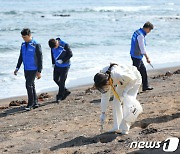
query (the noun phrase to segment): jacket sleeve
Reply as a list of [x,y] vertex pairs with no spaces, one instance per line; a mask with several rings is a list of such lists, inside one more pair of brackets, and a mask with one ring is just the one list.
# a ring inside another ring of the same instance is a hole
[[42,56],[42,51],[41,46],[42,45],[38,44],[36,46],[36,52],[37,60],[38,72],[40,72],[41,74],[42,68],[42,61],[43,57]]
[[111,87],[108,92],[104,94],[101,94],[101,112],[106,112],[107,107],[109,102],[111,90]]
[[55,61],[53,55],[52,49],[51,48],[51,53],[52,65],[56,64],[55,63]]
[[65,49],[67,53],[67,54],[62,60],[63,62],[67,62],[69,59],[70,61],[70,59],[73,55],[71,50],[68,44],[65,44],[64,50]]
[[146,50],[144,42],[144,36],[140,35],[139,34],[137,38],[139,46],[139,47],[141,51],[141,55],[142,53],[143,55],[146,54]]
[[19,69],[21,65],[23,60],[22,59],[22,53],[20,49],[20,53],[18,61],[16,68],[16,69],[20,70]]

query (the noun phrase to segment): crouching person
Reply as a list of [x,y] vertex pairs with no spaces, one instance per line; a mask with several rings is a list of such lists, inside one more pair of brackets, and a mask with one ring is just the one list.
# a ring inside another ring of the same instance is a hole
[[113,93],[114,97],[112,104],[113,112],[113,129],[109,131],[111,132],[119,132],[119,131],[123,134],[128,134],[130,127],[136,120],[139,114],[142,113],[142,108],[140,104],[137,100],[136,97],[140,86],[142,82],[141,76],[139,72],[136,67],[132,66],[122,65],[122,66],[115,64],[109,64],[111,65],[106,67],[94,76],[94,85],[101,93],[101,110],[102,112],[100,117],[101,125],[103,125],[105,120],[106,114],[106,110],[111,95],[111,91]]

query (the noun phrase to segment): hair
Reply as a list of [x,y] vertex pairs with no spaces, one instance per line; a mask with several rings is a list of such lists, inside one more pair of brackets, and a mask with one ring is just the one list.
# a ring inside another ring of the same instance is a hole
[[54,48],[56,45],[56,40],[54,39],[50,39],[48,42],[50,48]]
[[101,88],[107,84],[108,78],[109,75],[105,73],[97,73],[94,77],[94,86],[97,88]]
[[31,32],[29,28],[24,28],[21,32],[22,37],[23,36],[32,34],[31,33]]
[[152,23],[148,21],[144,24],[143,28],[148,28],[152,30],[154,27]]

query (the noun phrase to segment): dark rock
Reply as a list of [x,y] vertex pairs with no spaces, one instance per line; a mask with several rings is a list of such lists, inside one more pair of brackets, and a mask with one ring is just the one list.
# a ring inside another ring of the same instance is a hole
[[48,93],[47,93],[42,93],[38,96],[38,100],[44,101],[43,100],[51,97],[50,96]]
[[174,72],[172,73],[175,74],[180,74],[180,69],[179,69]]
[[140,132],[139,134],[141,135],[145,135],[155,133],[157,132],[157,129],[153,128],[148,128],[150,129],[145,129]]
[[20,101],[18,100],[14,100],[16,101],[11,101],[9,105],[10,106],[19,106],[23,104],[27,104],[28,103],[24,100]]
[[85,91],[86,95],[88,93],[93,93],[93,90],[90,88],[86,89]]
[[52,16],[56,16],[65,17],[69,17],[71,15],[67,14],[55,14]]
[[7,109],[9,107],[7,106],[0,106],[0,110]]
[[169,71],[167,72],[166,72],[165,76],[169,76],[168,77],[172,75],[173,74]]

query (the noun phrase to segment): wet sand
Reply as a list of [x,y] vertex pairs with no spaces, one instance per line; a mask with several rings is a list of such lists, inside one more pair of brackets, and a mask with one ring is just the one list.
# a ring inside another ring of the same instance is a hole
[[[168,68],[156,70],[148,71],[150,84],[154,89],[154,90],[141,93],[138,94],[138,99],[143,106],[144,112],[139,116],[137,121],[132,126],[128,135],[123,135],[116,133],[100,133],[100,126],[99,117],[101,112],[100,109],[100,94],[98,91],[89,89],[93,85],[77,87],[71,90],[72,92],[66,99],[58,104],[54,101],[56,92],[48,92],[49,98],[41,99],[39,108],[26,112],[24,109],[25,104],[14,107],[8,107],[9,103],[13,100],[19,100],[26,99],[26,96],[0,100],[0,107],[4,107],[4,109],[0,109],[0,153],[11,154],[20,153],[24,154],[29,153],[38,153],[47,154],[51,153],[68,154],[103,154],[107,153],[111,154],[136,153],[140,153],[144,154],[151,153],[163,153],[163,141],[169,137],[176,137],[180,138],[180,71],[178,71],[179,67],[174,67],[172,68]],[[160,149],[146,149],[130,148],[130,144],[134,141],[143,141],[147,142],[158,141],[162,142]],[[110,101],[107,113],[105,128],[106,132],[112,128],[112,110],[111,105],[112,101]],[[180,148],[174,152],[175,153],[180,153]]]

